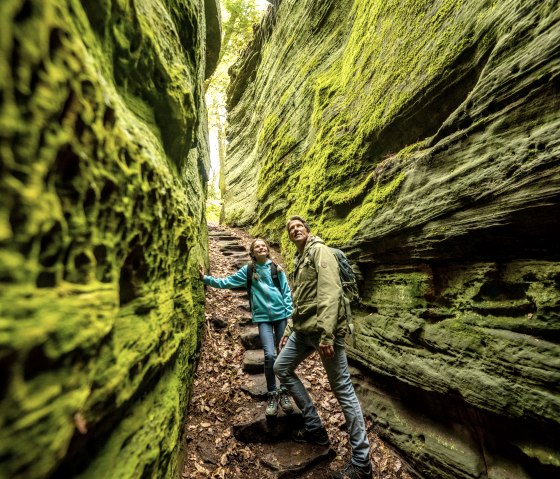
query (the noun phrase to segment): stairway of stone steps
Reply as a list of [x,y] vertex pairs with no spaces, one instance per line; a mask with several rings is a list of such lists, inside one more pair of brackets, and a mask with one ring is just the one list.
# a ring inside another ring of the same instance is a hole
[[[324,468],[313,476],[313,468],[332,459],[336,453],[330,448],[297,443],[290,439],[291,429],[304,426],[301,413],[296,406],[294,413],[287,415],[280,408],[276,418],[267,418],[264,413],[267,395],[266,381],[264,374],[264,354],[257,326],[252,324],[247,290],[240,290],[235,292],[234,296],[238,304],[234,306],[244,311],[240,324],[241,331],[240,340],[244,350],[243,369],[248,375],[248,381],[240,388],[256,401],[254,416],[250,420],[238,421],[232,417],[232,433],[237,440],[249,444],[261,444],[262,453],[259,459],[261,463],[271,469],[279,479],[300,477],[305,473],[306,478],[324,477]],[[237,270],[250,261],[248,251],[239,238],[223,228],[209,224],[209,238],[216,242],[224,256],[228,258]]]

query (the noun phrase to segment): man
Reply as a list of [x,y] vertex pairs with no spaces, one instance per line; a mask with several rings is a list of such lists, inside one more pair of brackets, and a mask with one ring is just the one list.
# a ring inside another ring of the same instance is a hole
[[372,465],[369,458],[370,449],[361,408],[355,393],[350,377],[344,344],[344,339],[348,326],[344,311],[344,298],[338,270],[338,262],[333,254],[320,238],[310,235],[310,228],[304,219],[298,216],[291,216],[286,226],[291,241],[295,244],[298,251],[294,260],[293,287],[294,309],[292,317],[294,322],[288,325],[280,342],[281,351],[274,365],[274,371],[281,383],[287,387],[303,415],[305,427],[292,432],[292,438],[298,442],[306,442],[325,446],[329,445],[329,438],[309,394],[294,371],[298,365],[314,351],[318,351],[332,389],[343,411],[348,429],[352,451],[351,461],[341,470],[330,475],[335,479],[364,479],[372,477]]

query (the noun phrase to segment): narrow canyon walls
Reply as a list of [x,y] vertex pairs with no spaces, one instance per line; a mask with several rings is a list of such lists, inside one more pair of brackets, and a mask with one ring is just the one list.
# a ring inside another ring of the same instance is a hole
[[206,254],[206,225],[203,211],[208,155],[203,82],[214,70],[220,47],[220,28],[216,0],[2,0],[0,7],[0,478],[79,477],[163,478],[177,476],[182,422],[188,400],[202,317],[203,293],[197,278],[197,264]]
[[366,413],[374,419],[382,436],[403,456],[420,478],[552,478],[560,475],[560,397],[559,393],[560,235],[560,4],[555,0],[428,0],[299,0],[279,0],[258,29],[251,47],[231,70],[225,212],[229,223],[252,226],[252,232],[280,242],[291,253],[283,227],[288,214],[308,216],[316,234],[347,251],[361,271],[362,301],[355,318],[356,334],[348,341],[356,382]]

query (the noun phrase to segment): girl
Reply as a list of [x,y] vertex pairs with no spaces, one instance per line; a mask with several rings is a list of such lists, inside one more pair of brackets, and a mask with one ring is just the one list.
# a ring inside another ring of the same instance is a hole
[[204,284],[223,289],[242,288],[248,288],[251,308],[252,321],[258,325],[259,333],[264,351],[264,366],[268,395],[266,411],[266,416],[277,416],[278,403],[285,413],[293,413],[293,407],[287,392],[284,386],[277,390],[273,367],[276,359],[279,342],[283,335],[288,320],[292,314],[292,302],[291,293],[284,271],[270,260],[270,248],[265,240],[258,238],[251,243],[249,252],[252,262],[244,266],[234,274],[222,279],[204,275],[203,266],[199,267],[200,277]]

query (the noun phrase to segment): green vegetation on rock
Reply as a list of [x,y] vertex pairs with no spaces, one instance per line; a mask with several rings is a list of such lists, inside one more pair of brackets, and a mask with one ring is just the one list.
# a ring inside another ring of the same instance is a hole
[[532,1],[436,0],[325,0],[281,0],[262,23],[251,46],[231,70],[227,161],[224,198],[229,222],[250,227],[252,233],[281,244],[285,257],[294,256],[283,226],[288,216],[298,214],[308,218],[313,231],[332,245],[344,248],[359,270],[362,301],[355,318],[356,332],[348,351],[359,365],[365,410],[376,419],[381,435],[394,445],[423,477],[539,479],[558,476],[556,436],[560,433],[558,394],[558,348],[560,197],[558,58],[560,11],[555,0]]
[[0,4],[0,154],[0,286],[0,477],[102,477],[110,469],[119,477],[172,477],[178,474],[180,441],[200,336],[204,298],[196,267],[206,258],[204,203],[208,153],[205,137],[206,115],[202,93],[205,78],[206,38],[205,7],[213,2],[196,0],[109,2],[48,0],[6,0]]

